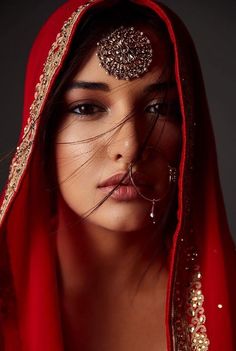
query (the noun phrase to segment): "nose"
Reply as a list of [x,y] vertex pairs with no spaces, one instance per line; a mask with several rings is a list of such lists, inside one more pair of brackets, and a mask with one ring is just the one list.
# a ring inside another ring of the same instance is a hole
[[114,161],[118,161],[123,164],[127,165],[134,161],[137,158],[140,146],[140,138],[135,121],[135,118],[130,118],[123,123],[114,131],[108,146],[107,150],[109,158]]

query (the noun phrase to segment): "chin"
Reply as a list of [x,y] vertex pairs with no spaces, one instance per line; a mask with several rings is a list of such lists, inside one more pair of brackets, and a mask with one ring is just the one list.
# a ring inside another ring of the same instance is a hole
[[94,226],[98,226],[107,230],[115,232],[131,232],[143,230],[152,224],[149,215],[149,211],[144,209],[136,210],[124,210],[114,209],[110,208],[109,210],[104,210],[106,209],[98,208],[92,215],[87,218],[87,221]]

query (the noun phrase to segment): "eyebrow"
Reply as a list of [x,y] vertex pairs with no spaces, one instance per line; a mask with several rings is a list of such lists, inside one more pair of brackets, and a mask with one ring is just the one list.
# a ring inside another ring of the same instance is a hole
[[[111,89],[108,84],[101,82],[97,82],[77,81],[73,81],[68,85],[67,90],[67,91],[75,89],[93,90],[98,91],[110,92],[112,90]],[[172,88],[176,86],[176,82],[174,81],[167,81],[165,82],[159,82],[151,84],[144,88],[144,93],[162,92],[168,89]]]
[[174,81],[163,81],[165,82],[160,82],[154,83],[146,87],[144,90],[145,93],[162,92],[168,90],[166,89],[175,88],[176,86],[176,82]]
[[78,81],[74,81],[68,85],[67,90],[77,89],[92,90],[99,90],[107,92],[111,91],[111,90],[108,84],[100,82],[94,82]]

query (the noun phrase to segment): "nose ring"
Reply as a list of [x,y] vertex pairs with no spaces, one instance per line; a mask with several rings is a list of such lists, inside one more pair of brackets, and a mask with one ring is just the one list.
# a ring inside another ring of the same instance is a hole
[[142,194],[139,189],[136,185],[134,180],[133,178],[132,169],[133,165],[134,164],[130,163],[129,168],[129,176],[132,183],[138,194],[144,199],[152,203],[150,214],[150,217],[154,225],[155,224],[157,219],[155,214],[156,210],[156,206],[158,202],[162,201],[167,195],[169,193],[171,184],[172,184],[176,183],[177,179],[177,170],[176,168],[171,166],[168,163],[168,181],[169,179],[168,185],[169,183],[168,188],[166,192],[162,197],[158,198],[150,198]]

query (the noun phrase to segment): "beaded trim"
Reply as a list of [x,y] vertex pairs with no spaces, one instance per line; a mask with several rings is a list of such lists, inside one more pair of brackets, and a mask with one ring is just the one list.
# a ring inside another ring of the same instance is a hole
[[188,313],[191,318],[191,324],[189,325],[190,339],[191,343],[191,347],[193,351],[207,351],[210,343],[207,335],[207,331],[205,325],[206,319],[203,304],[204,300],[204,296],[201,289],[202,287],[201,280],[202,276],[198,269],[193,276],[193,280],[190,285],[189,292],[189,297],[188,306],[189,304]]
[[[181,279],[182,283],[179,281],[176,282],[176,286],[174,300],[174,312],[173,327],[175,342],[174,350],[179,351],[208,351],[209,349],[210,342],[207,335],[207,330],[205,325],[206,319],[204,308],[204,296],[202,292],[202,285],[201,281],[202,277],[198,263],[198,254],[193,247],[184,249],[183,256],[186,263],[183,267],[183,274]],[[181,265],[184,263],[181,260]]]
[[52,45],[45,63],[42,74],[39,79],[39,82],[36,86],[35,91],[34,100],[30,108],[29,118],[28,118],[26,127],[24,129],[22,140],[18,147],[17,147],[15,155],[11,163],[7,186],[2,204],[0,210],[0,223],[1,223],[11,201],[19,185],[20,181],[28,162],[33,149],[33,145],[38,125],[40,113],[52,79],[57,69],[61,63],[64,55],[74,26],[78,18],[86,7],[95,0],[89,0],[86,4],[82,5],[75,11],[72,14],[64,23],[61,30],[57,36],[55,41]]
[[200,264],[200,259],[195,240],[201,234],[195,232],[194,217],[194,210],[192,206],[193,194],[192,190],[194,187],[193,178],[196,153],[195,145],[198,125],[196,121],[197,114],[193,104],[194,98],[194,91],[190,88],[194,85],[192,73],[192,63],[191,58],[188,53],[188,48],[182,36],[175,37],[178,60],[176,60],[178,76],[183,103],[183,110],[182,112],[185,117],[185,133],[186,148],[182,189],[183,190],[182,197],[182,215],[175,260],[175,273],[172,297],[172,320],[171,320],[173,336],[172,341],[173,350],[178,351],[208,351],[210,343],[205,323],[206,319],[204,308],[204,296],[202,290],[202,276]]

